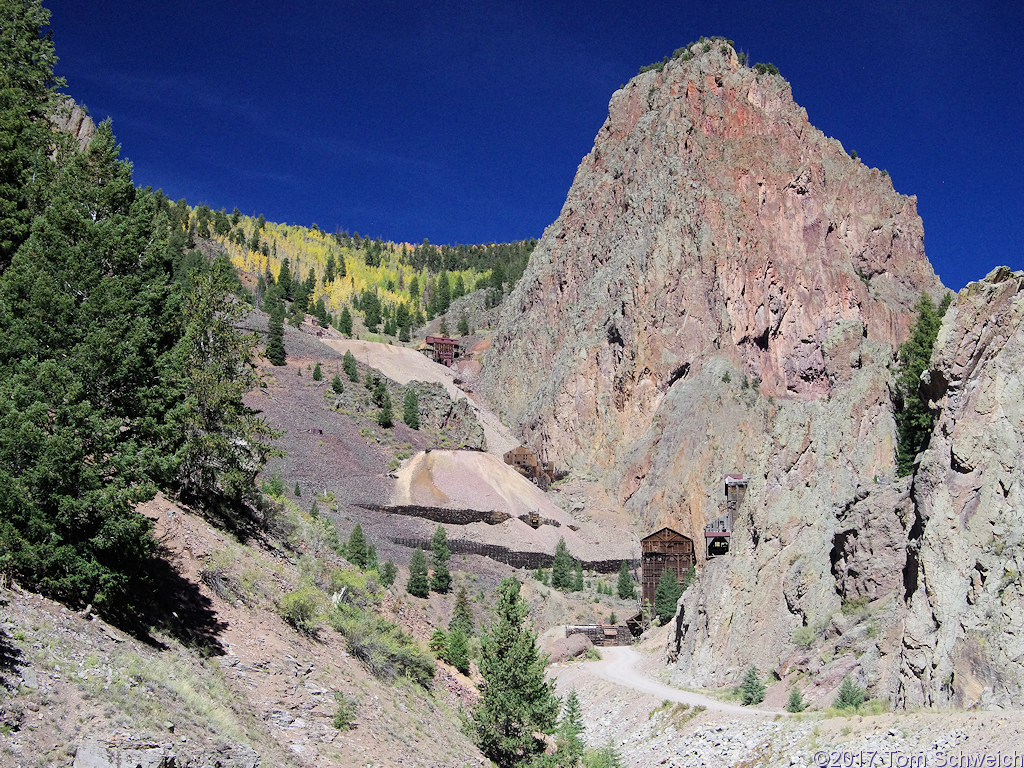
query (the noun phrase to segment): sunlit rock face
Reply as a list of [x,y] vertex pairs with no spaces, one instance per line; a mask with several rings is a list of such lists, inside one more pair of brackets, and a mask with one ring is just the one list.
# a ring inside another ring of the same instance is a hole
[[[716,40],[707,52],[694,45],[692,58],[638,76],[614,95],[594,148],[582,161],[562,212],[544,234],[519,285],[507,301],[481,376],[481,390],[527,443],[600,487],[607,507],[626,511],[641,535],[666,524],[695,539],[702,573],[683,601],[671,645],[680,682],[704,685],[735,683],[750,664],[784,673],[810,673],[822,697],[848,672],[879,694],[910,703],[931,700],[926,692],[944,681],[909,685],[937,655],[951,660],[949,645],[926,622],[927,587],[908,590],[915,567],[930,577],[928,527],[922,536],[920,483],[895,479],[895,426],[890,388],[896,348],[908,336],[913,305],[923,291],[938,299],[944,290],[923,252],[923,229],[914,198],[896,194],[886,173],[867,167],[811,125],[783,78],[741,66],[732,48]],[[723,474],[742,471],[752,477],[731,538],[731,554],[704,563],[702,526],[721,512]],[[916,621],[906,641],[904,624]]]

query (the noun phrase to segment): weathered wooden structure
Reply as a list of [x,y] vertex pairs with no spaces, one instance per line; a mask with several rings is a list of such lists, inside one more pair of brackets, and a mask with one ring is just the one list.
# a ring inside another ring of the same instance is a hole
[[695,554],[693,540],[670,528],[665,527],[649,535],[641,540],[641,573],[642,597],[645,602],[653,605],[658,582],[665,570],[670,571],[682,587],[688,570],[695,565]]
[[427,336],[425,340],[426,350],[434,361],[446,366],[451,366],[454,360],[460,357],[462,351],[461,344],[458,340],[444,336]]
[[597,625],[586,625],[566,626],[565,631],[566,637],[575,634],[585,634],[595,646],[632,645],[636,638],[627,626],[620,625],[595,624]]
[[721,515],[705,526],[706,555],[708,559],[729,553],[731,535],[736,512],[743,500],[749,483],[749,476],[741,474],[727,474],[725,478],[725,499]]
[[561,478],[564,474],[557,472],[553,463],[544,461],[536,454],[524,446],[520,446],[505,453],[503,457],[506,464],[512,466],[521,474],[529,479],[542,489],[546,490],[553,481]]

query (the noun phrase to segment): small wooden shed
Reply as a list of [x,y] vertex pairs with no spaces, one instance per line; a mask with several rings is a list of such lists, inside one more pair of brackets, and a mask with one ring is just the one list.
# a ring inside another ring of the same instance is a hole
[[684,583],[685,577],[690,568],[696,564],[693,540],[666,526],[641,540],[641,571],[642,597],[645,602],[654,603],[658,581],[665,570],[671,571],[680,585]]

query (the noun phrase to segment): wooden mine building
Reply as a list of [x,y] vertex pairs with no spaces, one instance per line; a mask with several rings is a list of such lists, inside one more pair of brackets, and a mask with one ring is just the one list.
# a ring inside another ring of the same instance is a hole
[[424,351],[436,362],[449,367],[453,364],[453,361],[461,356],[462,349],[460,341],[444,336],[427,336],[425,340],[426,348]]
[[705,526],[706,555],[708,559],[729,553],[730,541],[736,512],[745,497],[746,490],[749,483],[749,476],[741,474],[727,474],[725,478],[725,499],[721,515]]
[[553,462],[542,461],[539,456],[524,446],[520,446],[507,452],[503,456],[505,463],[513,467],[521,474],[528,478],[542,489],[546,490],[552,482],[563,477],[564,473],[557,472]]
[[643,600],[653,605],[658,582],[663,572],[667,570],[673,573],[678,583],[682,586],[689,569],[695,565],[695,554],[693,540],[670,528],[665,527],[649,535],[641,540],[641,579]]

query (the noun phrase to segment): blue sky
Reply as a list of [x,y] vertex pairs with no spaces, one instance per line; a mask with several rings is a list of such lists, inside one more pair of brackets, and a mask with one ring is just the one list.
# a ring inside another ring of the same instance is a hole
[[1024,5],[1004,2],[572,2],[351,2],[158,3],[43,0],[52,12],[54,39],[69,92],[98,119],[109,116],[139,184],[161,188],[171,197],[285,221],[413,242],[466,243],[537,237],[557,216],[581,158],[590,150],[614,90],[650,62],[703,35],[723,35],[752,58],[776,64],[815,125],[873,166],[888,169],[898,192],[917,195],[926,233],[926,252],[946,285],[956,290],[1001,264],[1024,268],[1024,119],[1019,72],[1024,40]]

